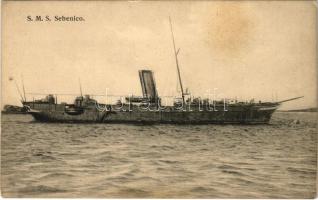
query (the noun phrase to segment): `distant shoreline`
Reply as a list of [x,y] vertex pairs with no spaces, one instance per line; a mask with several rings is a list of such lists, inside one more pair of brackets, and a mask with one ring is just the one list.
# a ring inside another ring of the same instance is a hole
[[6,114],[4,115],[11,114],[29,114],[25,112],[12,112],[8,111],[10,112],[6,111],[1,111],[1,114]]
[[277,110],[277,112],[318,112],[318,108],[306,108],[308,109],[304,109],[290,110]]
[[24,108],[20,106],[10,105],[5,105],[2,111],[1,110],[1,114],[28,114],[22,109]]

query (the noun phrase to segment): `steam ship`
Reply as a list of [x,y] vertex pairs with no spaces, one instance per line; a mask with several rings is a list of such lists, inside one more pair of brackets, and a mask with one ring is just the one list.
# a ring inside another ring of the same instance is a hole
[[283,102],[297,99],[302,97],[298,97],[277,102],[233,102],[226,100],[215,100],[195,98],[177,98],[171,106],[165,106],[161,104],[161,99],[158,95],[152,71],[148,70],[140,70],[139,74],[142,88],[143,96],[126,96],[123,101],[118,100],[116,104],[100,104],[88,95],[81,95],[76,98],[73,104],[61,103],[57,103],[55,95],[48,95],[45,99],[32,101],[23,101],[25,111],[33,116],[36,120],[44,122],[79,122],[108,123],[171,123],[194,124],[207,124],[211,123],[222,124],[232,123],[230,124],[268,124],[273,113]]
[[103,104],[99,103],[88,95],[81,95],[75,98],[74,103],[70,104],[57,102],[57,98],[53,95],[48,95],[45,99],[39,100],[28,101],[24,98],[22,102],[25,111],[30,114],[37,120],[43,122],[66,122],[85,123],[89,122],[96,123],[165,123],[188,124],[268,124],[272,115],[277,108],[284,102],[298,99],[298,97],[276,102],[256,102],[252,101],[246,102],[231,101],[226,99],[220,100],[213,100],[199,97],[193,98],[184,92],[179,68],[178,57],[179,49],[177,50],[175,44],[171,21],[170,19],[170,25],[175,59],[178,77],[178,81],[181,91],[180,97],[175,99],[173,105],[163,106],[161,97],[158,94],[154,77],[154,73],[150,70],[140,70],[139,75],[142,91],[142,96],[127,96],[122,100],[118,100],[117,103],[105,103]]

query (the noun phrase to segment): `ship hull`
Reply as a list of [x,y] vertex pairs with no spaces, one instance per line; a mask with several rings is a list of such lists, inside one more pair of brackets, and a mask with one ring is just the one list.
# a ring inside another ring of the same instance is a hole
[[175,124],[268,124],[273,113],[277,108],[279,106],[243,106],[230,108],[227,110],[221,110],[206,111],[208,110],[201,111],[197,110],[193,111],[190,110],[186,111],[117,111],[105,111],[101,112],[97,110],[85,110],[81,115],[70,115],[63,111],[53,110],[44,110],[40,111],[32,110],[28,112],[38,121],[45,122],[57,122],[80,123],[131,123],[150,124],[154,123]]

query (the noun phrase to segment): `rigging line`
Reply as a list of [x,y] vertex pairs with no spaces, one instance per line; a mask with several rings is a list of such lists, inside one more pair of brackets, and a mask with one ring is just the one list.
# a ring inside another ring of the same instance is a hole
[[79,77],[79,81],[80,91],[80,95],[83,96],[82,91],[81,81]]
[[21,100],[22,103],[23,101],[23,97],[21,92],[15,79],[14,81],[15,85],[18,92],[20,96]]
[[24,101],[26,101],[26,95],[24,83],[23,75],[21,75],[22,86],[24,98]]

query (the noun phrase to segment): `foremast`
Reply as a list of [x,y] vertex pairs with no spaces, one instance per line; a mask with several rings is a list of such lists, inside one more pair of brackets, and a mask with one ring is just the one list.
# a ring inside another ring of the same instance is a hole
[[177,50],[176,51],[176,47],[174,37],[173,31],[172,24],[170,16],[169,17],[170,27],[171,31],[172,39],[174,49],[175,59],[177,70],[178,76],[181,92],[183,105],[185,105],[185,94],[184,94],[182,82],[180,72],[178,60],[178,55],[180,48]]

